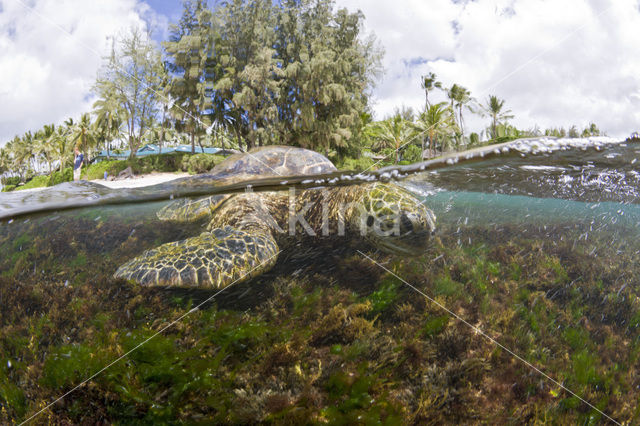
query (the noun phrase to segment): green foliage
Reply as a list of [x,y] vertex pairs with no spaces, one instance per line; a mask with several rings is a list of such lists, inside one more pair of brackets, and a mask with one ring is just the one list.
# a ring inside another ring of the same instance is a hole
[[572,363],[573,379],[578,383],[582,385],[597,385],[601,383],[601,379],[597,373],[596,366],[598,360],[597,356],[586,349],[584,349],[572,355]]
[[580,350],[584,349],[589,341],[589,334],[585,330],[576,328],[568,328],[564,331],[563,336],[564,338],[573,350]]
[[515,127],[507,123],[499,123],[495,129],[495,135],[494,139],[502,140],[506,138],[510,138],[514,139],[519,138],[523,136],[522,132]]
[[[61,172],[57,171],[52,173],[50,176],[44,175],[40,175],[33,178],[23,185],[14,189],[18,190],[42,187],[48,187],[56,185],[60,183],[72,181],[73,179],[73,168],[66,168]],[[5,187],[5,191],[12,190]]]
[[472,146],[478,145],[480,142],[480,138],[478,134],[474,132],[472,132],[469,136],[469,145]]
[[455,111],[453,115],[454,121],[458,128],[461,136],[464,134],[463,117],[463,109],[473,110],[468,105],[472,99],[470,95],[470,91],[465,88],[464,87],[454,83],[451,88],[447,90],[447,95],[451,102],[451,108],[459,113],[456,118]]
[[556,283],[565,283],[570,281],[568,274],[566,270],[559,259],[555,257],[550,257],[544,260],[543,266],[549,270],[554,272],[556,279]]
[[[187,171],[191,173],[206,173],[225,158],[223,156],[208,154],[201,154],[169,153],[124,160],[107,160],[92,164],[83,169],[82,179],[92,180],[104,178],[105,171],[110,176],[115,177],[123,170],[130,166],[134,174],[144,174],[154,172],[166,172]],[[4,192],[31,188],[53,186],[63,182],[73,181],[73,168],[66,168],[61,172],[53,172],[51,176],[42,175],[34,177],[24,185],[16,187],[16,185],[5,185]]]
[[169,153],[167,154],[151,155],[139,158],[125,160],[127,165],[131,167],[135,174],[140,174],[155,172],[172,172],[181,170],[182,161],[184,156],[191,154],[177,153]]
[[395,156],[395,149],[391,148],[384,148],[379,151],[379,154],[383,156],[384,160],[382,161],[389,163],[389,162],[393,163]]
[[571,138],[576,138],[580,137],[577,127],[574,125],[572,125],[569,129],[568,133],[568,137]]
[[129,351],[137,347],[128,358],[135,363],[137,372],[141,380],[153,389],[161,385],[166,385],[170,386],[182,384],[180,368],[174,364],[175,354],[175,341],[162,335],[155,336],[149,339],[153,334],[145,330],[137,330],[122,337],[121,342],[122,346],[125,351]]
[[[90,179],[103,179],[105,170],[109,176],[116,176],[123,170],[130,166],[134,174],[144,174],[154,172],[171,172],[187,170],[186,165],[188,165],[191,154],[181,153],[168,153],[166,154],[152,155],[123,160],[107,160],[92,164],[88,168],[87,173]],[[208,154],[198,154],[201,155],[210,155]]]
[[197,154],[185,156],[183,157],[181,166],[183,170],[187,171],[192,174],[196,174],[209,172],[213,167],[224,159],[224,157],[217,155],[203,153],[201,154]]
[[422,161],[422,155],[421,148],[415,145],[408,145],[404,150],[402,156],[403,160],[410,162],[408,163],[413,163],[417,162]]
[[2,184],[5,185],[12,185],[17,186],[21,181],[21,180],[19,176],[14,176],[12,177],[2,177]]
[[453,280],[449,275],[442,275],[435,280],[434,287],[434,295],[455,296],[459,296],[462,292],[464,288],[463,284]]
[[301,289],[295,286],[291,291],[293,306],[292,310],[294,315],[299,316],[304,314],[312,310],[319,302],[320,292],[318,291],[311,293],[306,292]]
[[584,138],[594,136],[600,136],[602,133],[598,127],[595,123],[590,123],[588,127],[586,127],[580,132],[576,125],[572,125],[567,131],[564,127],[554,127],[545,129],[543,133],[545,136],[558,137],[570,137],[575,138],[580,137]]
[[211,39],[217,41],[214,45],[216,62],[209,67],[214,71],[204,75],[214,86],[211,96],[214,111],[224,111],[221,119],[238,135],[242,136],[248,147],[275,142],[306,147],[322,152],[346,148],[356,140],[362,126],[362,115],[366,110],[368,99],[367,92],[379,67],[380,57],[373,39],[362,40],[361,33],[363,17],[360,12],[350,13],[345,9],[336,10],[331,0],[274,2],[262,0],[253,2],[227,2],[217,9]]
[[[482,107],[486,114],[490,116],[492,120],[489,132],[492,139],[506,136],[511,137],[510,131],[511,127],[507,127],[506,121],[514,117],[511,113],[511,110],[503,110],[505,100],[501,100],[496,96],[492,95],[487,98],[486,104]],[[498,134],[498,124],[504,124],[502,135]]]
[[269,328],[264,322],[258,321],[250,321],[239,324],[227,323],[222,327],[209,330],[208,335],[212,341],[224,348],[228,348],[235,351],[244,351],[250,343],[255,343],[268,332]]
[[442,83],[439,81],[437,81],[437,77],[435,73],[429,72],[428,74],[421,77],[421,87],[425,92],[425,109],[429,109],[431,105],[430,104],[428,96],[429,95],[429,91],[435,88],[442,89]]
[[53,172],[50,176],[44,175],[35,176],[25,184],[20,186],[14,185],[6,185],[3,188],[3,192],[8,192],[14,190],[18,190],[42,187],[48,187],[56,185],[60,183],[72,181],[73,179],[73,168],[65,168],[62,172],[58,171]]
[[109,176],[117,176],[118,173],[123,170],[128,166],[129,160],[105,160],[95,163],[91,164],[86,171],[88,181],[89,180],[100,179],[104,179],[104,172],[107,172]]
[[81,252],[74,259],[70,261],[70,266],[74,267],[83,266],[87,264],[87,259],[86,254]]
[[369,157],[363,156],[359,158],[344,158],[339,162],[335,165],[340,169],[345,170],[361,171],[370,169],[375,163],[373,159]]
[[376,398],[372,396],[376,383],[376,375],[364,374],[364,364],[357,373],[349,373],[342,371],[335,372],[329,379],[326,386],[331,403],[322,413],[330,424],[392,424],[401,423],[401,412],[396,406],[385,398]]
[[[53,388],[63,388],[75,385],[93,374],[109,362],[111,354],[105,352],[84,344],[62,345],[51,353],[45,361],[42,382],[46,386]],[[119,366],[115,365],[113,370],[108,373],[112,374],[116,374]]]
[[148,34],[144,33],[136,27],[131,27],[128,31],[115,37],[114,44],[110,55],[106,56],[93,89],[101,101],[112,103],[114,111],[119,111],[126,124],[126,139],[130,149],[133,153],[140,147],[144,133],[152,122],[158,107],[159,93],[163,90],[160,86],[164,76],[160,52],[156,48]]
[[560,137],[566,137],[567,133],[565,129],[562,127],[558,128],[549,128],[544,131],[545,136]]
[[0,407],[4,408],[7,407],[10,414],[20,417],[25,414],[27,407],[27,401],[23,390],[9,379],[7,375],[8,371],[8,360],[4,358],[0,358]]
[[511,262],[509,265],[510,273],[510,278],[516,281],[519,281],[521,277],[522,271],[522,269],[520,265],[515,262]]
[[452,108],[443,102],[430,106],[425,112],[421,113],[417,120],[412,126],[421,136],[425,149],[435,150],[439,146],[441,150],[455,148],[449,143],[458,130],[455,120],[455,114]]
[[395,304],[398,298],[399,283],[397,279],[390,279],[384,281],[379,287],[378,289],[368,296],[368,299],[371,303],[371,312],[374,314],[382,312],[386,310]]
[[426,337],[431,338],[439,334],[444,331],[448,324],[450,316],[446,315],[432,317],[427,320],[422,328],[422,334]]
[[394,163],[398,163],[401,149],[413,138],[414,129],[410,122],[402,118],[401,114],[382,121],[370,123],[366,130],[373,143],[371,148],[375,151],[393,150],[393,157],[389,156],[388,159],[393,159]]
[[28,189],[32,188],[43,187],[47,187],[50,180],[49,176],[43,175],[38,175],[40,176],[36,176],[27,182],[23,185],[15,189],[17,190]]
[[[200,1],[183,1],[183,12],[178,24],[170,26],[170,35],[169,40],[163,43],[168,59],[165,63],[167,69],[163,76],[166,77],[165,87],[168,93],[175,102],[171,112],[175,119],[175,127],[190,134],[192,143],[194,143],[196,135],[205,133],[201,122],[206,119],[204,112],[211,108],[211,99],[207,90],[208,85],[202,84],[206,74],[210,77],[215,68],[214,59],[211,54],[211,40],[214,30],[212,26],[211,12],[206,8],[206,2]],[[163,105],[167,102],[162,100]]]
[[53,172],[47,185],[48,186],[53,186],[64,182],[68,182],[73,180],[73,170],[70,166],[69,168],[65,168],[62,172],[59,171]]

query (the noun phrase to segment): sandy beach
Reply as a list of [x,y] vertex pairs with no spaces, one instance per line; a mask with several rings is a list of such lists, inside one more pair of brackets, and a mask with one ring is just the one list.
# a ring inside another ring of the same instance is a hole
[[189,174],[184,172],[180,173],[172,173],[166,172],[164,173],[154,173],[135,176],[134,177],[120,180],[112,180],[112,181],[101,179],[90,180],[93,182],[112,188],[131,188],[148,186],[166,182],[183,177],[189,176]]
[[[190,176],[189,173],[182,172],[178,173],[162,172],[164,173],[158,172],[159,173],[154,173],[139,175],[129,178],[111,181],[102,179],[96,179],[89,181],[103,185],[110,188],[132,188],[149,186],[174,180],[183,177]],[[32,188],[19,190],[19,192],[46,190],[49,187],[38,187],[36,188]]]

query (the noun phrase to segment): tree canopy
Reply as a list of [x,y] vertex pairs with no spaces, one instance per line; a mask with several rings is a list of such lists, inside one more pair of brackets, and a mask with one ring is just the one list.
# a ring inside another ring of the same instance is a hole
[[102,99],[110,99],[117,104],[122,113],[126,125],[129,148],[133,154],[140,146],[143,134],[151,125],[156,115],[160,95],[161,67],[160,54],[154,46],[149,35],[134,27],[130,29],[116,39],[110,55],[105,60],[103,67],[100,71],[95,85],[94,90]]

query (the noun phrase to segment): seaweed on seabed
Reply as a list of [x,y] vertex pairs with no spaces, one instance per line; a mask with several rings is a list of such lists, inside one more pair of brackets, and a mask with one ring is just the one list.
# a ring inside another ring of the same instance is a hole
[[[285,267],[259,285],[273,286],[266,301],[242,310],[209,306],[194,312],[166,332],[144,350],[110,369],[68,400],[46,411],[50,423],[143,422],[305,422],[348,422],[361,421],[433,423],[577,422],[598,421],[597,414],[547,381],[384,271],[365,279],[368,267],[363,263],[358,266],[363,273],[338,278],[318,271],[296,275]],[[379,258],[403,278],[559,380],[571,385],[576,391],[616,419],[633,421],[640,380],[640,299],[631,277],[640,276],[640,255],[633,250],[620,253],[608,241],[597,242],[599,256],[589,255],[591,248],[574,242],[583,230],[559,227],[546,230],[484,227],[463,229],[459,236],[444,228],[440,259],[431,253],[411,262]],[[143,245],[155,245],[160,239],[178,237],[178,231],[142,225],[131,235],[131,228],[114,223],[114,241],[100,240],[97,222],[83,220],[74,225],[97,239],[70,240],[70,244],[44,236],[30,239],[20,252],[10,244],[7,255],[27,253],[22,270],[13,271],[2,263],[0,328],[0,400],[2,421],[23,419],[97,369],[195,306],[186,299],[176,300],[163,292],[141,288],[110,277],[115,267]],[[55,242],[62,255],[46,248]],[[55,372],[69,372],[64,378]]]

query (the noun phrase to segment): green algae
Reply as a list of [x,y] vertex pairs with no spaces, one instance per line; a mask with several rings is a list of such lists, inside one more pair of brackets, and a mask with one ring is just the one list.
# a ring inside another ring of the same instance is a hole
[[443,332],[446,328],[449,322],[450,318],[448,315],[442,315],[428,318],[425,322],[422,328],[422,335],[425,337],[431,338],[438,335]]
[[367,298],[371,305],[371,312],[374,314],[378,314],[391,309],[396,305],[399,299],[399,290],[402,285],[398,279],[394,277],[389,277],[389,278],[381,281],[377,287],[377,289],[370,294]]
[[[606,419],[571,395],[551,383],[394,277],[356,254],[345,256],[334,272],[309,264],[290,267],[284,262],[266,276],[241,285],[197,310],[190,310],[211,295],[144,289],[110,277],[118,264],[147,248],[200,231],[197,227],[172,227],[140,217],[130,219],[94,212],[63,216],[54,221],[19,223],[0,227],[0,246],[7,255],[0,259],[0,296],[3,306],[0,316],[0,417],[3,422],[24,419],[132,349],[131,353],[41,415],[44,423],[112,423],[241,422],[370,424],[375,423],[603,423]],[[408,282],[618,420],[631,422],[638,421],[640,338],[640,297],[633,277],[640,277],[638,247],[620,249],[606,233],[591,235],[588,243],[578,238],[586,229],[573,223],[548,228],[509,226],[469,226],[457,233],[457,225],[442,224],[441,243],[415,260],[395,259],[367,252]],[[159,334],[155,334],[187,312],[191,313]]]

